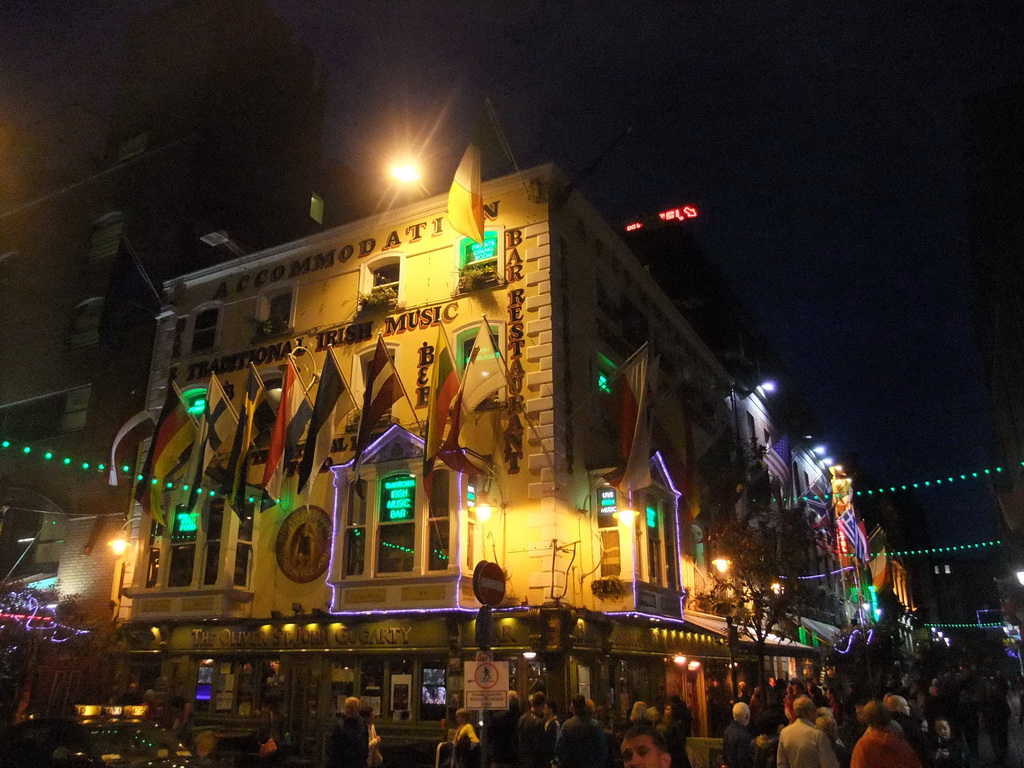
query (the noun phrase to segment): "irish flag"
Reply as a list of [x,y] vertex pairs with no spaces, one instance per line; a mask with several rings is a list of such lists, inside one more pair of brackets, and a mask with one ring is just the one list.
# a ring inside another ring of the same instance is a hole
[[463,235],[472,239],[479,244],[483,244],[484,236],[484,224],[483,203],[481,187],[481,150],[475,138],[467,148],[457,169],[450,189],[447,210],[448,219],[454,229]]

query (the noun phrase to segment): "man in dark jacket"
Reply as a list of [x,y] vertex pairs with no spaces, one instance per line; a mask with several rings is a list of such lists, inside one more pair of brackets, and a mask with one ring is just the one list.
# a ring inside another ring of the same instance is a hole
[[328,764],[328,768],[366,768],[369,751],[369,730],[366,722],[359,714],[360,699],[353,697],[348,697],[344,705],[343,716],[336,721],[332,731]]
[[571,705],[572,717],[563,725],[556,744],[556,755],[561,768],[603,768],[608,758],[608,750],[607,739],[601,724],[594,719],[585,698],[579,694],[572,698]]
[[520,768],[537,768],[541,753],[545,727],[544,706],[546,699],[545,694],[541,691],[536,691],[528,697],[531,708],[520,717],[517,727],[518,757]]
[[748,727],[750,720],[750,709],[748,705],[742,702],[737,702],[732,709],[733,720],[726,729],[723,736],[723,759],[727,768],[751,768],[752,762],[752,755],[751,744],[753,737]]

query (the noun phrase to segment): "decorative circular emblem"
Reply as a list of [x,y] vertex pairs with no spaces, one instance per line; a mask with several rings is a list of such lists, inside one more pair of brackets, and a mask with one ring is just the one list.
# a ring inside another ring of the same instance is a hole
[[304,506],[294,511],[282,524],[276,540],[276,555],[279,568],[291,580],[298,583],[308,583],[320,577],[327,569],[330,557],[332,523],[327,511],[315,506]]

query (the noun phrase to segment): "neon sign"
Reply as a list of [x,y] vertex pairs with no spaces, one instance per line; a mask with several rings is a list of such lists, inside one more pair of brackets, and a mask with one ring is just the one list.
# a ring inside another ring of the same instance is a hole
[[658,213],[660,219],[665,221],[690,219],[698,217],[698,209],[694,206],[683,206],[685,207],[670,209]]
[[408,519],[414,512],[415,490],[415,479],[411,476],[403,476],[386,481],[382,484],[381,505],[381,522],[390,522]]

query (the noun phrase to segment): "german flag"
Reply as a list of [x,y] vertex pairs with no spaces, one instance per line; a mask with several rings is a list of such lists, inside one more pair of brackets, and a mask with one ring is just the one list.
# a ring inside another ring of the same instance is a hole
[[173,381],[169,380],[165,399],[142,471],[136,487],[135,497],[137,502],[162,525],[166,527],[167,522],[161,505],[162,481],[180,465],[183,454],[191,448],[196,436],[196,426],[181,399],[179,390]]

